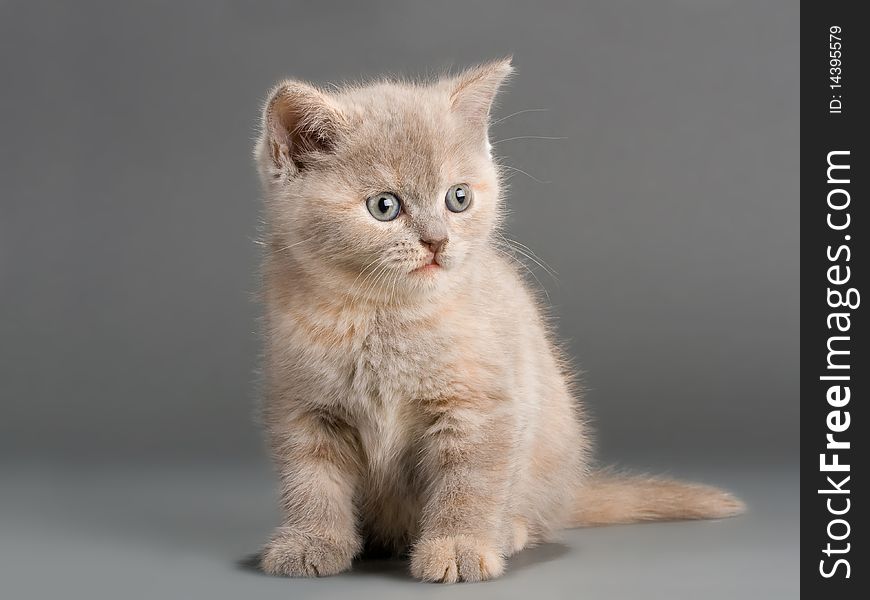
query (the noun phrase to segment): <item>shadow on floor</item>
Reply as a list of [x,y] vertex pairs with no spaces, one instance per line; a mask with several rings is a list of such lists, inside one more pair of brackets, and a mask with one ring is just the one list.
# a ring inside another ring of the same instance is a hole
[[[412,580],[408,570],[407,560],[403,558],[385,558],[381,555],[364,556],[355,561],[351,572],[353,575],[374,576],[391,579]],[[523,551],[509,559],[505,576],[509,576],[513,573],[558,559],[568,553],[569,549],[566,545],[559,543],[547,543]],[[260,553],[253,553],[236,561],[237,568],[250,573],[266,576],[261,569]]]

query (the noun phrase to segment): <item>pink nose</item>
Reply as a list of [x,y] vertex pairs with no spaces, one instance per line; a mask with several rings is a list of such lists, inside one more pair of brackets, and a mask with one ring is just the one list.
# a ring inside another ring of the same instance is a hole
[[429,249],[433,254],[437,254],[444,246],[447,243],[448,239],[446,236],[441,238],[433,239],[427,239],[421,238],[421,243]]

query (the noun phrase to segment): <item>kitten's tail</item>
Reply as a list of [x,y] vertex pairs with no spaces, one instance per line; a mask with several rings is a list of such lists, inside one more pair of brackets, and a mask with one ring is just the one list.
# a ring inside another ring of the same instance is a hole
[[729,493],[711,486],[644,476],[624,476],[601,471],[587,477],[579,491],[570,522],[572,527],[584,527],[650,521],[661,521],[726,518],[745,512],[744,502]]

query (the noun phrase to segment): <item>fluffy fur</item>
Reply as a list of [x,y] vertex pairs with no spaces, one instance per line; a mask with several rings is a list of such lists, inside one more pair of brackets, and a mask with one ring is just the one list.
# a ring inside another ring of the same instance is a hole
[[[262,566],[268,573],[292,576],[323,576],[345,571],[366,545],[410,554],[411,574],[424,581],[479,581],[502,574],[506,557],[564,527],[659,519],[716,518],[739,513],[741,502],[717,489],[665,480],[622,478],[589,472],[589,436],[567,366],[550,335],[535,298],[500,247],[498,234],[503,204],[499,171],[491,156],[487,130],[492,100],[513,68],[504,59],[428,83],[385,81],[326,92],[302,82],[285,81],[274,88],[266,103],[256,159],[264,190],[266,219],[263,294],[265,306],[265,390],[263,420],[280,479],[284,520],[262,552]],[[379,222],[367,211],[366,198],[389,191],[402,200],[402,214],[393,221]],[[449,187],[465,182],[473,192],[470,208],[459,214],[446,210],[444,198]]]

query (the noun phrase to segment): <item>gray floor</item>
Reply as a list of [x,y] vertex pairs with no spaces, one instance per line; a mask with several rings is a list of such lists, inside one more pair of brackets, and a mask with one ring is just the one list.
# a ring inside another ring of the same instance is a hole
[[2,493],[0,497],[0,584],[4,598],[330,598],[352,594],[353,598],[463,597],[486,598],[706,598],[798,598],[799,507],[797,469],[784,467],[706,470],[683,468],[673,474],[721,484],[740,494],[751,508],[746,516],[726,521],[637,525],[565,532],[562,541],[529,550],[511,560],[508,573],[500,580],[482,584],[449,586],[419,584],[410,579],[401,561],[370,561],[357,564],[351,573],[321,580],[292,580],[267,577],[246,566],[244,559],[257,549],[275,522],[272,477],[266,465],[185,465],[162,466],[88,467],[29,465],[2,466]]

